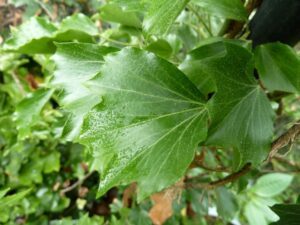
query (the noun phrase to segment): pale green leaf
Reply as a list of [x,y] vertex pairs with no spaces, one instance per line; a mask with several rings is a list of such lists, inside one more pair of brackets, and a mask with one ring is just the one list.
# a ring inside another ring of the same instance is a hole
[[147,0],[112,0],[110,1],[122,7],[122,9],[123,9],[127,11],[142,11],[146,10],[147,2]]
[[52,83],[53,87],[63,90],[59,97],[60,103],[64,108],[72,113],[66,123],[67,126],[64,135],[69,137],[66,139],[72,139],[77,136],[81,126],[84,114],[101,101],[101,98],[91,93],[88,87],[83,84],[98,73],[104,61],[102,56],[117,49],[99,46],[95,44],[81,43],[56,43],[57,49],[56,53],[52,58],[56,66]]
[[9,188],[7,188],[0,191],[0,199],[4,197],[6,193],[11,189]]
[[100,15],[103,20],[108,21],[119,23],[123,25],[130,26],[138,28],[141,28],[142,24],[141,25],[141,21],[135,12],[129,12],[125,11],[117,4],[105,4],[100,10]]
[[1,199],[0,202],[0,210],[4,208],[5,207],[10,207],[14,205],[16,205],[20,203],[20,199],[21,200],[32,190],[30,189],[23,191],[16,194],[7,196]]
[[300,57],[296,53],[294,49],[287,45],[279,43],[271,43],[269,44],[261,45],[257,48],[255,52],[256,60],[256,66],[263,84],[268,90],[273,91],[300,92]]
[[92,42],[92,37],[98,35],[98,29],[88,17],[82,14],[76,14],[66,18],[62,21],[60,25],[56,26],[52,23],[50,23],[47,19],[38,17],[33,17],[29,20],[24,23],[13,32],[12,33],[12,37],[6,41],[3,48],[6,50],[15,51],[22,53],[28,54],[45,53],[53,53],[56,49],[53,41],[70,41],[77,40],[85,42]]
[[[234,147],[239,151],[240,159],[236,166],[239,167],[248,162],[256,164],[260,163],[266,157],[269,150],[273,132],[273,112],[270,104],[266,96],[257,83],[253,75],[254,69],[254,64],[252,54],[243,47],[231,43],[223,42],[227,53],[224,57],[209,57],[202,62],[202,70],[206,73],[212,75],[216,83],[217,91],[210,103],[211,126],[209,132],[207,144],[212,145],[218,145],[226,147]],[[217,42],[213,45],[219,45]]]
[[252,191],[257,195],[264,197],[270,197],[275,196],[279,194],[285,190],[291,183],[293,179],[293,176],[287,174],[277,173],[273,173],[271,174],[265,175],[259,178],[256,183],[252,188]]
[[95,93],[102,95],[103,102],[96,107],[87,115],[80,138],[82,144],[89,146],[93,150],[93,154],[97,161],[98,169],[101,173],[101,178],[99,194],[103,194],[112,187],[121,184],[128,184],[136,181],[139,186],[138,196],[140,200],[178,181],[184,174],[192,160],[198,143],[205,139],[207,128],[207,111],[199,91],[175,66],[151,53],[131,48],[125,48],[120,52],[105,57],[105,62],[99,74],[89,84],[95,89]]
[[15,115],[16,120],[17,128],[19,132],[19,136],[22,140],[23,139],[29,136],[31,128],[35,123],[41,112],[46,103],[48,102],[52,95],[54,90],[39,89],[25,98],[17,105]]
[[218,16],[225,18],[243,21],[247,20],[248,14],[241,0],[193,0],[193,3],[200,6],[201,7],[209,13]]
[[3,48],[6,50],[16,50],[21,53],[25,53],[30,54],[38,52],[50,53],[54,51],[55,47],[52,41],[53,33],[57,31],[57,27],[55,26],[47,20],[43,18],[36,17],[32,17],[32,18],[21,25],[17,30],[12,32],[12,37],[6,41]]
[[162,35],[166,33],[169,29],[177,17],[184,8],[188,2],[189,0],[151,0],[152,1],[148,1],[150,5],[143,23],[143,28],[144,26],[145,30],[151,34],[158,35]]

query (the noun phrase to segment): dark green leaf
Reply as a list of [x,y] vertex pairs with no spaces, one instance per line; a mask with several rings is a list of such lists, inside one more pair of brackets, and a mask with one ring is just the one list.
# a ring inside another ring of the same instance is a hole
[[[265,94],[260,88],[255,79],[253,74],[254,68],[254,64],[252,54],[244,48],[235,44],[223,42],[227,53],[224,57],[207,57],[202,64],[202,70],[214,77],[217,89],[217,92],[210,103],[211,126],[209,132],[207,143],[227,147],[233,147],[240,151],[240,159],[236,166],[238,167],[247,162],[251,162],[258,165],[266,156],[269,150],[273,131],[273,112],[270,104]],[[214,43],[214,45],[219,45],[219,43]]]
[[227,221],[229,221],[233,219],[239,209],[239,208],[236,197],[230,191],[223,187],[216,189],[216,197],[217,209],[218,213],[221,217]]
[[300,205],[298,204],[279,204],[273,206],[272,209],[280,218],[281,219],[277,222],[270,224],[273,225],[299,225],[300,223]]
[[272,91],[279,90],[277,91],[296,92],[300,92],[300,57],[296,53],[294,49],[287,45],[279,43],[270,43],[258,47],[255,52],[256,60],[256,66],[263,83],[268,90]]
[[164,60],[152,54],[136,49],[127,48],[116,54],[105,57],[106,62],[103,66],[99,75],[90,82],[96,91],[103,96],[103,102],[93,109],[87,116],[82,130],[81,143],[87,145],[92,149],[102,176],[99,191],[100,195],[104,194],[108,189],[119,184],[128,184],[135,181],[139,184],[138,196],[140,200],[153,193],[171,185],[180,179],[193,159],[197,144],[205,139],[207,127],[207,114],[206,107],[201,94],[197,89],[176,67]]

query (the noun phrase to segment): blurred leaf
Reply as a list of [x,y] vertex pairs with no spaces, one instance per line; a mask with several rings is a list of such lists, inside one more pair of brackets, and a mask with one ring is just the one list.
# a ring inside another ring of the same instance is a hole
[[259,178],[256,183],[252,188],[252,190],[255,194],[260,196],[263,197],[272,197],[277,195],[284,191],[291,183],[293,179],[293,176],[287,174],[277,173],[273,173],[271,174],[265,175]]
[[135,12],[127,12],[123,10],[122,9],[119,5],[115,4],[105,4],[100,10],[100,15],[103,20],[108,21],[119,23],[123,25],[130,26],[138,28],[141,28],[141,21]]
[[149,212],[149,216],[151,219],[154,225],[160,225],[164,224],[165,221],[173,215],[172,205],[173,201],[173,198],[164,192],[160,192],[162,193],[157,193],[151,196],[152,201],[154,201],[154,205],[153,206],[150,210]]
[[12,32],[12,37],[5,42],[4,47],[5,50],[14,50],[23,53],[32,54],[37,52],[41,52],[48,53],[54,52],[55,48],[54,44],[52,42],[53,33],[57,31],[57,27],[55,26],[47,20],[43,18],[33,17],[16,29],[18,30]]
[[48,89],[50,90],[44,89],[39,89],[24,99],[17,105],[15,114],[16,120],[17,128],[19,131],[19,136],[22,140],[23,139],[29,136],[31,127],[37,122],[37,119],[46,103],[48,102],[52,95],[54,90]]
[[216,201],[218,214],[225,220],[228,221],[232,220],[235,216],[239,209],[239,206],[236,197],[230,191],[223,187],[216,189]]
[[194,1],[192,2],[201,7],[206,11],[211,14],[225,18],[243,21],[247,20],[248,16],[248,14],[241,0],[192,0]]
[[173,50],[169,43],[166,41],[162,39],[158,39],[157,41],[153,42],[146,47],[146,51],[147,50],[156,54],[161,57],[165,58],[169,58],[172,54]]
[[256,66],[263,83],[269,91],[276,91],[296,92],[296,93],[300,91],[300,58],[297,54],[294,49],[287,45],[279,43],[269,43],[271,44],[259,45],[255,52],[256,60]]
[[39,17],[33,17],[29,20],[24,23],[20,26],[16,30],[12,32],[12,37],[5,42],[4,47],[5,50],[16,51],[20,53],[30,54],[43,53],[45,54],[54,52],[56,48],[53,42],[56,41],[71,41],[76,40],[92,42],[92,36],[96,36],[98,33],[98,29],[88,17],[82,14],[75,14],[75,15],[68,17],[63,20],[59,26],[55,26],[54,24],[49,22],[47,19]]
[[7,188],[5,189],[0,191],[0,199],[2,199],[10,189],[11,188]]
[[151,34],[158,35],[162,35],[166,33],[169,29],[177,17],[184,8],[185,6],[188,2],[188,0],[163,0],[165,1],[157,0],[152,0],[150,1],[148,0],[149,4],[149,8],[146,16],[143,23],[143,28],[144,26],[145,30]]
[[271,224],[272,225],[299,225],[300,223],[300,205],[298,204],[279,204],[273,206],[272,209],[280,218],[280,220],[276,222]]
[[0,208],[9,207],[19,204],[20,204],[20,200],[22,200],[27,194],[31,192],[31,189],[30,189],[23,191],[16,194],[10,195],[5,197],[1,199],[0,204]]

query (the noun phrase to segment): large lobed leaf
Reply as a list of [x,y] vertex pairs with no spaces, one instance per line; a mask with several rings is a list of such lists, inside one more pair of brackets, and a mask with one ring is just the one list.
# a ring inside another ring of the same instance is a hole
[[[217,145],[225,147],[233,147],[239,151],[239,158],[234,166],[238,167],[247,162],[258,164],[265,158],[269,149],[273,131],[273,127],[272,122],[273,112],[269,102],[266,96],[259,86],[253,75],[254,67],[253,56],[247,49],[240,45],[225,41],[212,43],[210,47],[201,46],[200,48],[193,51],[192,59],[188,61],[184,68],[190,68],[186,71],[193,71],[193,66],[200,67],[199,75],[205,75],[204,79],[213,79],[215,86],[208,86],[208,90],[212,90],[216,89],[216,93],[210,103],[211,124],[208,137],[207,144],[212,145]],[[203,88],[203,79],[197,79],[196,74],[190,73],[192,79],[198,87]],[[211,54],[210,52],[219,54]]]
[[102,175],[98,194],[104,194],[109,188],[121,184],[126,184],[136,181],[139,185],[138,199],[141,199],[174,183],[182,177],[192,160],[198,143],[205,139],[207,128],[207,110],[201,94],[195,86],[173,65],[151,53],[147,53],[138,49],[126,48],[120,52],[105,57],[105,63],[102,68],[100,74],[90,81],[91,86],[102,96],[103,102],[96,107],[88,114],[84,123],[80,139],[82,143],[90,147],[98,161],[97,165]]

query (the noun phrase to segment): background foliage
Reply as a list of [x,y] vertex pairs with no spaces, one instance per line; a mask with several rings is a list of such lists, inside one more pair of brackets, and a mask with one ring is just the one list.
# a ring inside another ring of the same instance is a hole
[[[76,1],[58,0],[46,1],[10,0],[0,2],[0,35],[2,43],[0,51],[0,224],[58,225],[131,224],[173,224],[195,225],[242,224],[258,225],[277,224],[299,224],[299,144],[296,139],[300,129],[295,122],[299,119],[300,61],[298,50],[282,43],[267,43],[252,49],[248,36],[249,5],[256,1],[224,0],[144,0]],[[238,34],[233,35],[229,25],[236,22],[244,25]]]

